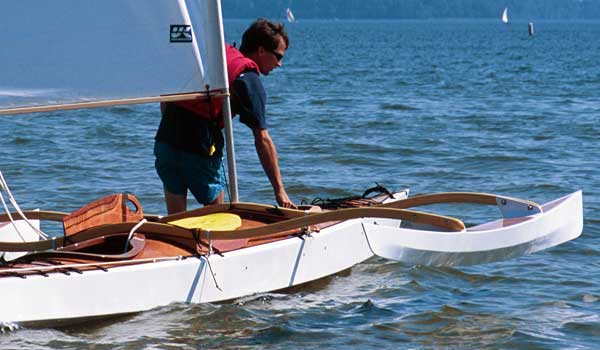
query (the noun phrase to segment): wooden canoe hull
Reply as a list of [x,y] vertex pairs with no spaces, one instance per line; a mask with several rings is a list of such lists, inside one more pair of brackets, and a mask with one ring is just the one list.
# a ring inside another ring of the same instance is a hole
[[331,226],[312,236],[294,237],[225,253],[199,257],[192,257],[125,266],[66,274],[54,273],[44,275],[30,275],[25,278],[15,276],[0,278],[0,289],[4,292],[0,302],[0,322],[35,322],[73,319],[138,312],[175,302],[196,303],[224,301],[258,293],[278,290],[312,281],[347,269],[373,256],[366,239],[360,218]]

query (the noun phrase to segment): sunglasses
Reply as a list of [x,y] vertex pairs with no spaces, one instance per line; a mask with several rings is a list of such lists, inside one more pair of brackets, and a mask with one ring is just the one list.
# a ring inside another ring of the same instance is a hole
[[281,62],[282,58],[283,60],[284,55],[274,51],[275,50],[269,50],[269,52],[271,52],[275,57],[277,61],[277,62]]

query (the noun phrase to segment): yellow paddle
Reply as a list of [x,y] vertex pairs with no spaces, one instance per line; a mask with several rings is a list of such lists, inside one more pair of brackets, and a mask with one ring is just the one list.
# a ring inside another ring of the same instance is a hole
[[171,221],[168,223],[170,224],[182,227],[188,229],[198,229],[216,231],[222,231],[235,230],[241,226],[241,219],[238,215],[229,213],[215,213],[197,217],[192,217]]

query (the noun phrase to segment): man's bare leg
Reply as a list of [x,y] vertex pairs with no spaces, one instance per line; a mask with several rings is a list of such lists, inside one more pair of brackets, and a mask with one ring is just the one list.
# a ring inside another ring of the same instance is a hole
[[180,212],[186,211],[187,207],[187,195],[180,195],[174,194],[170,192],[165,188],[164,189],[165,199],[167,207],[167,211],[169,215],[174,214]]
[[217,196],[217,198],[210,203],[211,205],[214,204],[220,204],[224,203],[224,191],[220,191],[222,192]]

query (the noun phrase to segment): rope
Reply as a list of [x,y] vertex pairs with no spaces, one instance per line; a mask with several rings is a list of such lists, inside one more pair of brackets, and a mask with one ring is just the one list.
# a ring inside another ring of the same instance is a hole
[[[0,172],[0,187],[7,195],[11,204],[20,216],[40,238],[44,239],[48,239],[48,235],[43,232],[39,229],[34,226],[27,218],[21,210],[18,204],[14,198],[5,180],[1,171]],[[2,195],[0,190],[0,198],[2,198],[2,202],[5,210],[9,217],[9,219],[15,228],[16,230],[16,225],[10,213]],[[20,237],[25,241],[22,236],[20,232],[17,231]]]
[[[18,228],[15,223],[4,199],[4,197],[2,193],[3,191],[0,191],[0,199],[2,202],[4,209],[7,214],[12,225],[15,231],[19,236],[23,242],[27,241],[25,239]],[[0,186],[2,190],[4,189],[4,187],[0,181]]]
[[228,200],[229,203],[232,204],[232,202],[229,185],[228,183],[227,174],[225,170],[224,162],[222,160],[223,177],[224,177],[226,192],[227,192]]
[[[207,102],[209,106],[210,119],[211,127],[211,133],[213,133],[213,140],[216,141],[215,133],[217,132],[221,132],[218,127],[219,127],[217,118],[214,114],[214,112],[212,104],[212,100],[210,92],[209,85],[206,85],[207,97]],[[227,178],[225,170],[224,162],[222,160],[222,166],[223,174],[227,191],[228,201],[231,205],[232,201]],[[216,142],[213,142],[213,145],[210,146],[213,147],[216,145]],[[210,153],[209,156],[213,156]]]
[[143,224],[147,222],[147,219],[144,218],[131,229],[129,233],[128,237],[126,241],[124,250],[124,254],[127,253],[129,246],[130,241],[133,236],[133,235]]
[[203,258],[205,258],[211,274],[213,280],[216,288],[220,291],[222,291],[222,290],[217,281],[210,262],[209,256],[207,256]]
[[[325,209],[353,208],[359,206],[370,206],[380,203],[372,198],[380,194],[385,194],[393,198],[393,194],[383,186],[377,183],[376,186],[368,189],[359,196],[358,195],[331,199],[329,198],[324,199],[317,197],[311,201],[311,205],[317,205]],[[375,194],[370,197],[366,197],[373,193]]]

